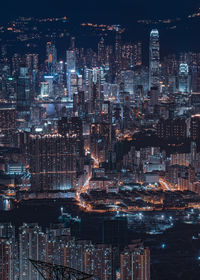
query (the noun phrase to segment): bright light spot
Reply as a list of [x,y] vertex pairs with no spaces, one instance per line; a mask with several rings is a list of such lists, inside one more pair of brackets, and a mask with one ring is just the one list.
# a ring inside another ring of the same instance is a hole
[[167,246],[166,245],[164,242],[161,246],[162,250],[163,249]]

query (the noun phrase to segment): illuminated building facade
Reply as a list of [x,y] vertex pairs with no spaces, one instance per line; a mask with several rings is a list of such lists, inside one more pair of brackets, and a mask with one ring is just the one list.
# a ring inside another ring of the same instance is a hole
[[42,191],[63,190],[67,190],[75,188],[76,182],[76,161],[75,144],[72,138],[58,134],[50,134],[48,135],[41,135],[31,136],[30,143],[30,161],[31,181],[31,185],[32,191]]
[[128,245],[120,255],[120,279],[127,280],[137,279],[138,280],[150,280],[150,253],[149,248],[145,248],[143,244],[141,243],[137,243],[137,242],[134,244]]
[[56,73],[57,67],[57,51],[55,45],[51,42],[47,42],[46,51],[48,67],[48,73],[51,74],[51,75]]
[[190,93],[190,82],[189,69],[187,64],[180,64],[179,69],[179,89],[178,87],[179,92],[184,93]]
[[197,115],[193,115],[191,118],[190,123],[190,132],[191,138],[195,141],[199,141],[200,139],[200,114],[195,114]]
[[30,111],[31,99],[31,89],[30,78],[28,72],[28,68],[24,67],[21,67],[20,69],[20,73],[17,82],[17,111],[22,113],[24,112],[28,113]]
[[112,142],[112,128],[111,124],[103,123],[92,123],[90,126],[90,149],[92,157],[93,157],[99,162],[105,162],[107,158],[108,152],[111,148]]
[[176,119],[169,119],[165,120],[163,119],[159,120],[158,124],[157,125],[157,133],[158,137],[164,139],[173,138],[182,139],[186,139],[187,133],[187,127],[186,120],[182,118]]
[[75,50],[67,50],[66,54],[66,58],[67,72],[66,70],[67,78],[67,82],[68,96],[70,100],[73,96],[73,92],[72,88],[78,84],[74,82],[77,78],[76,69],[76,55]]
[[157,29],[153,29],[150,34],[149,56],[149,89],[151,89],[151,87],[159,87],[160,85],[160,46],[159,37],[159,33]]

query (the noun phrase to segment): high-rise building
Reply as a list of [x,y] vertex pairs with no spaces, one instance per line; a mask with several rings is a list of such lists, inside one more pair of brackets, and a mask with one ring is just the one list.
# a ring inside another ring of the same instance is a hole
[[76,54],[74,50],[67,50],[66,53],[66,57],[67,69],[67,73],[68,73],[72,72],[76,70]]
[[29,70],[31,73],[34,69],[35,70],[37,74],[38,71],[38,62],[39,64],[38,57],[40,55],[36,54],[26,54],[25,57],[26,66]]
[[11,130],[15,129],[15,124],[16,110],[13,108],[0,108],[0,130]]
[[19,279],[18,276],[17,263],[18,265],[18,258],[16,242],[15,237],[15,227],[13,226],[9,223],[3,223],[1,224],[0,225],[0,279],[4,279],[15,280]]
[[85,75],[84,73],[86,84],[86,91],[87,99],[89,100],[90,104],[90,111],[93,113],[102,111],[101,110],[101,105],[103,101],[104,92],[104,88],[103,86],[105,82],[105,77],[104,68],[102,67],[95,67],[91,69],[87,68],[85,70]]
[[102,37],[99,42],[98,45],[98,60],[100,64],[101,65],[99,66],[104,65],[106,56],[105,51],[104,38]]
[[149,248],[145,248],[143,244],[142,243],[137,241],[135,243],[128,245],[120,255],[120,279],[127,280],[137,279],[138,280],[150,280],[150,252]]
[[76,184],[76,161],[75,144],[73,139],[69,137],[58,134],[49,134],[47,135],[32,135],[30,141],[30,161],[31,183],[31,190],[35,191],[68,190],[74,188]]
[[14,278],[14,267],[16,264],[14,261],[15,256],[14,251],[14,244],[12,240],[10,239],[8,239],[0,238],[0,279],[6,279],[13,280],[18,278]]
[[84,168],[84,148],[83,129],[82,120],[78,117],[73,117],[70,119],[63,117],[62,119],[58,121],[58,133],[62,135],[70,138],[73,139],[75,147],[75,150],[77,158],[77,172],[82,173]]
[[154,107],[154,106],[158,105],[159,91],[158,87],[154,87],[156,86],[152,87],[151,88],[149,93],[150,97],[150,105]]
[[134,43],[129,43],[122,45],[122,69],[124,70],[133,69],[133,67],[142,65],[142,44],[141,42],[138,42]]
[[67,72],[66,70],[67,78],[67,82],[68,96],[71,100],[72,98],[74,93],[72,89],[73,86],[72,81],[77,75],[76,74],[76,54],[75,50],[67,50],[66,54],[66,58]]
[[20,69],[20,73],[17,82],[17,111],[20,112],[29,112],[30,108],[31,100],[31,91],[30,78],[28,72],[28,68],[25,67],[21,67]]
[[40,96],[39,97],[43,99],[43,98],[47,98],[50,96],[50,92],[49,88],[50,90],[49,83],[47,82],[41,82],[40,87]]
[[149,56],[149,89],[154,86],[159,87],[160,85],[160,48],[159,37],[159,33],[157,29],[153,29],[150,34]]
[[12,58],[12,75],[14,76],[18,76],[19,74],[20,66],[23,61],[22,56],[19,54],[15,53]]
[[111,124],[103,123],[92,123],[90,126],[90,148],[92,157],[95,158],[96,161],[101,162],[105,162],[107,158],[108,152],[111,148],[112,142],[112,128]]
[[195,114],[197,115],[193,115],[191,116],[190,127],[190,135],[192,139],[192,140],[197,141],[199,141],[200,139],[200,114]]
[[132,70],[128,70],[124,71],[121,71],[120,77],[121,75],[121,80],[124,84],[124,90],[127,92],[129,92],[131,97],[133,98],[134,88],[134,74]]
[[47,239],[46,235],[42,230],[37,224],[23,224],[23,226],[18,230],[20,231],[19,236],[19,271],[20,275],[19,279],[22,280],[34,280],[36,279],[41,280],[43,279],[41,275],[35,270],[29,260],[30,259],[45,261],[46,255],[46,245]]
[[121,68],[122,57],[122,53],[121,38],[121,27],[119,26],[115,26],[116,33],[115,42],[115,58],[116,72],[120,72]]
[[159,120],[158,124],[157,125],[157,134],[159,138],[166,139],[170,138],[185,139],[187,135],[187,127],[186,120],[183,118],[179,118],[175,119],[169,119],[165,120],[163,119]]
[[55,45],[51,42],[47,42],[46,51],[48,67],[48,70],[49,74],[54,74],[56,73],[57,65],[57,51]]
[[179,75],[178,79],[179,83],[179,89],[178,87],[179,92],[184,93],[189,93],[190,91],[190,84],[189,69],[187,64],[180,64],[179,69]]

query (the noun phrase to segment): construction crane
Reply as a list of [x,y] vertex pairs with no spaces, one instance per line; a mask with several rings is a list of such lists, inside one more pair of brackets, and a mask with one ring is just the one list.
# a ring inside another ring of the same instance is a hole
[[37,270],[44,280],[83,280],[91,278],[93,276],[88,274],[69,267],[44,262],[36,260],[29,259],[29,260],[35,269]]

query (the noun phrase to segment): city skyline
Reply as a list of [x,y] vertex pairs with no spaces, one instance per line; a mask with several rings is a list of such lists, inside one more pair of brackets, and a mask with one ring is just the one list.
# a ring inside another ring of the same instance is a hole
[[24,0],[8,7],[4,2],[0,13],[4,13],[0,25],[0,252],[0,280],[51,280],[56,273],[56,279],[127,280],[179,280],[198,279],[200,272],[200,64],[200,40],[197,35],[200,24],[200,7],[196,1],[183,1],[181,5],[176,1],[161,2],[157,0],[94,2],[89,0],[74,2],[41,2],[36,1],[27,7]]

